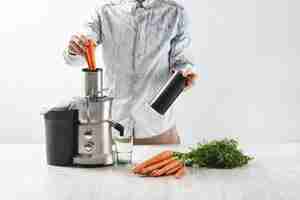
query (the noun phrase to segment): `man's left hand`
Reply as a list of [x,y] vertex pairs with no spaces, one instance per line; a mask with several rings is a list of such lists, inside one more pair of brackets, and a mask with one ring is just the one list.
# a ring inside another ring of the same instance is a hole
[[197,80],[199,79],[199,75],[192,69],[190,68],[186,68],[188,69],[181,70],[183,75],[183,76],[187,78],[186,85],[185,91],[186,90],[187,90],[194,86],[196,81]]

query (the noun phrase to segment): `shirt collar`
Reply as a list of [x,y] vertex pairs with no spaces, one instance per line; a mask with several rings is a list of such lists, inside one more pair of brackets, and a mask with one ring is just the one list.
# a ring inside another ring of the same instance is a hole
[[[144,8],[151,8],[153,3],[156,1],[159,1],[157,0],[145,0],[141,3]],[[140,4],[138,0],[123,0],[123,2],[128,3],[132,3],[136,5],[137,8]]]

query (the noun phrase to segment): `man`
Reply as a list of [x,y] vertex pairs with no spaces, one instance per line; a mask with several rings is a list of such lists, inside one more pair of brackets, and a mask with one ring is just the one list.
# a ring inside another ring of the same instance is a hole
[[176,144],[180,143],[180,139],[177,130],[172,106],[164,116],[160,115],[150,108],[148,103],[153,99],[159,90],[166,82],[174,70],[181,70],[184,76],[188,78],[187,85],[187,89],[192,86],[197,77],[193,65],[184,55],[184,50],[189,46],[190,38],[188,33],[186,13],[183,7],[171,0],[112,0],[110,1],[100,1],[100,4],[88,19],[81,33],[73,36],[70,41],[67,48],[64,53],[64,58],[68,64],[73,65],[84,66],[84,43],[88,38],[94,40],[97,45],[102,45],[102,54],[105,67],[105,74],[110,90],[110,94],[115,98],[113,104],[113,116],[114,120],[119,121],[125,126],[131,126],[134,133],[134,144]]

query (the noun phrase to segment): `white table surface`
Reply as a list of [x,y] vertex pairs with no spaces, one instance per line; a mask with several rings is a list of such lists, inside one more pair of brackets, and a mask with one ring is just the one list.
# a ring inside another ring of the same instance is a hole
[[[290,143],[291,144],[271,145],[251,145],[245,149],[257,158],[249,165],[242,168],[231,170],[199,169],[189,169],[187,175],[183,178],[178,180],[173,177],[147,178],[137,177],[130,172],[129,167],[119,166],[100,168],[74,168],[47,166],[45,158],[44,145],[0,145],[0,195],[2,200],[28,200],[100,200],[104,199],[149,200],[159,199],[164,200],[181,200],[186,199],[190,200],[194,199],[201,200],[246,200],[296,200],[300,199],[300,144]],[[165,147],[140,146],[135,149],[134,161],[138,161],[147,157],[152,154],[156,153]]]

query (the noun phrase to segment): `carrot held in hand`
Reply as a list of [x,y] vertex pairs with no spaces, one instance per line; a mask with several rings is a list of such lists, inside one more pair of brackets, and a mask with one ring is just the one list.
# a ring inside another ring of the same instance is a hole
[[151,165],[170,158],[173,156],[173,152],[171,151],[163,151],[163,152],[147,160],[142,163],[137,165],[133,170],[134,173],[140,173],[142,169]]
[[89,38],[85,44],[86,52],[85,50],[85,55],[88,65],[88,69],[91,71],[95,71],[96,69],[96,64],[95,53],[95,49],[96,45],[94,41],[90,39]]
[[91,58],[89,48],[90,43],[89,45],[89,40],[88,40],[84,43],[85,49],[85,57],[88,65],[88,69],[91,70],[92,63],[91,62]]
[[95,49],[96,45],[91,39],[90,41],[90,54],[92,66],[92,70],[95,71],[96,71],[96,64]]
[[175,178],[179,179],[180,178],[185,174],[185,167],[183,167],[178,171],[177,172],[175,175]]
[[92,67],[90,55],[89,56],[88,51],[86,51],[84,55],[85,55],[85,57],[88,67],[89,71],[91,71],[91,65]]
[[142,174],[147,174],[153,171],[154,170],[159,169],[163,167],[171,162],[175,160],[175,158],[173,157],[170,158],[157,163],[144,168],[139,172]]

